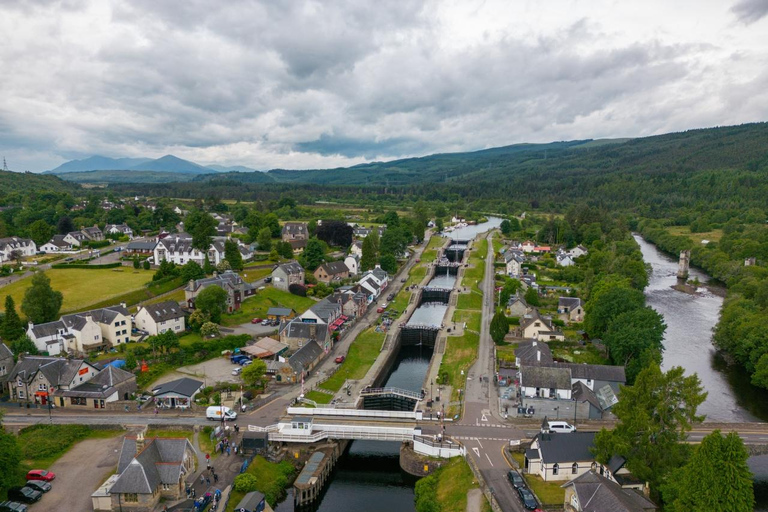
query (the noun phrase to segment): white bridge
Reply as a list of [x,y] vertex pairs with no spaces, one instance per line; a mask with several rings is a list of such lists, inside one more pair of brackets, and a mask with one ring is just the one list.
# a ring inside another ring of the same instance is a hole
[[[266,432],[269,442],[314,443],[325,440],[368,440],[402,442],[407,441],[414,442],[414,449],[418,452],[446,458],[465,454],[462,444],[448,441],[436,442],[432,436],[425,436],[416,422],[422,420],[422,411],[394,411],[318,408],[289,407],[287,411],[291,418],[282,420],[277,424],[264,427],[249,425],[248,430],[252,432]],[[318,419],[326,416],[323,421]]]
[[[392,395],[419,401],[424,397],[421,393],[394,387],[382,387],[380,388],[365,388],[360,392],[360,396]],[[370,412],[396,412],[394,411],[367,411]]]

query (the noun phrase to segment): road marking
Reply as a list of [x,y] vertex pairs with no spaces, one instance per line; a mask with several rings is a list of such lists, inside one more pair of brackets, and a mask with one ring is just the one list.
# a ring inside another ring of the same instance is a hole
[[488,420],[485,414],[483,412],[481,419],[483,422],[487,422]]
[[484,448],[480,442],[480,440],[476,438],[477,439],[475,439],[480,446],[480,447],[484,449]]
[[494,466],[490,458],[487,453],[485,455],[487,459],[493,468],[493,466]]
[[478,458],[479,458],[480,454],[479,449],[477,447],[473,447],[472,449]]

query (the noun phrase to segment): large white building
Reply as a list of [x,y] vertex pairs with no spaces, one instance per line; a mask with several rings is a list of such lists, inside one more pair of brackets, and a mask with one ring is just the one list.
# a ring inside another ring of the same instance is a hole
[[152,335],[156,335],[169,330],[178,334],[184,332],[185,328],[185,316],[178,303],[173,301],[167,301],[159,303],[140,307],[135,317],[135,321],[137,328],[141,329]]
[[14,237],[8,237],[6,238],[0,238],[0,263],[12,260],[15,252],[18,251],[22,257],[35,256],[37,249],[35,242],[29,239]]
[[40,352],[46,352],[50,355],[56,355],[62,353],[82,354],[111,347],[130,342],[132,326],[131,317],[124,304],[63,316],[59,320],[37,325],[29,323],[27,334]]

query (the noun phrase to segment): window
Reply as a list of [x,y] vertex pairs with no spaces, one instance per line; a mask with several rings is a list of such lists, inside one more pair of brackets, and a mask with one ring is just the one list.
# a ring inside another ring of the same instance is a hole
[[127,502],[138,502],[138,494],[136,493],[126,493],[122,496],[124,496],[124,501]]
[[162,488],[164,491],[168,491],[171,490],[171,485],[169,484],[162,484]]
[[[176,330],[179,330],[180,328],[181,327],[177,325],[173,328]],[[3,369],[4,371],[4,366]]]
[[578,472],[578,467],[579,469],[578,463],[574,463],[572,466],[572,474],[577,474]]
[[122,320],[120,325],[123,326],[121,325],[126,325],[126,321],[124,320]]
[[24,397],[25,399],[25,392],[23,390],[19,390],[18,393],[18,397],[23,399]]
[[118,321],[114,323],[114,327],[115,325],[116,327],[120,325],[119,321]]
[[87,405],[86,400],[85,398],[75,397],[71,397],[71,404],[74,405],[80,405],[84,406]]
[[47,385],[45,384],[39,384],[38,389],[40,391],[46,391],[47,389]]
[[559,473],[559,464],[555,463],[553,467],[552,475],[558,475]]
[[99,340],[99,335],[95,335],[97,336],[94,336],[94,340]]
[[598,463],[594,462],[591,465],[591,470],[594,471],[596,470],[597,464]]

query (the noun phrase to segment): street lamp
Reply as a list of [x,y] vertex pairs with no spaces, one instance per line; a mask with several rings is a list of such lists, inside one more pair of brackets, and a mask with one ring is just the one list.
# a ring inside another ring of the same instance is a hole
[[560,406],[554,408],[554,409],[556,412],[556,419],[559,419],[559,407]]

